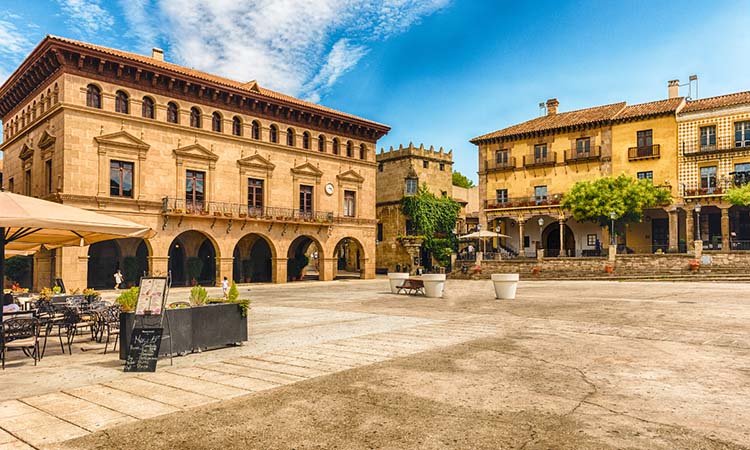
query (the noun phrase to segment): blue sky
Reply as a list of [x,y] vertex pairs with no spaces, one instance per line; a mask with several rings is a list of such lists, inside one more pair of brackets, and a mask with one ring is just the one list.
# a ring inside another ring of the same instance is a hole
[[750,4],[746,1],[590,1],[372,0],[215,0],[202,2],[187,0],[0,0],[0,80],[4,80],[45,34],[54,34],[147,54],[152,46],[164,47],[169,61],[246,81],[256,79],[261,85],[390,125],[393,131],[379,142],[379,148],[414,142],[454,150],[455,168],[476,180],[476,148],[467,141],[472,137],[538,116],[538,103],[556,96],[563,111],[625,100],[630,104],[666,98],[667,80],[677,78],[686,83],[689,74],[699,75],[699,98],[750,89]]

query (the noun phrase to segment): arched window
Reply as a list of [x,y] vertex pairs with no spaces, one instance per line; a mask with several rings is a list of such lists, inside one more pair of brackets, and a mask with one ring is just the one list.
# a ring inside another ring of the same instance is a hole
[[216,112],[215,111],[212,115],[212,130],[215,132],[222,132],[222,117],[220,113]]
[[270,140],[273,143],[278,143],[278,127],[275,125],[271,125],[269,130]]
[[196,107],[192,107],[190,111],[190,126],[196,128],[202,128],[201,119],[201,114],[200,110]]
[[295,144],[295,140],[294,131],[292,128],[288,128],[286,132],[287,136],[287,145],[290,146],[294,146]]
[[359,154],[359,158],[362,160],[366,159],[366,152],[367,148],[366,148],[365,144],[361,144],[360,147]]
[[325,138],[323,135],[319,135],[318,140],[318,148],[320,152],[325,152],[326,142],[325,143]]
[[116,91],[115,107],[115,111],[119,113],[125,114],[129,114],[129,98],[128,94],[123,91]]
[[309,150],[310,148],[310,133],[308,132],[304,132],[303,135],[303,148]]
[[252,139],[259,140],[260,140],[260,123],[256,121],[252,121]]
[[86,106],[101,109],[101,91],[96,85],[91,84],[87,86],[86,102]]
[[142,101],[142,117],[144,118],[155,119],[155,107],[154,100],[149,97],[144,97]]
[[178,124],[179,122],[179,109],[176,103],[172,102],[169,102],[167,108],[167,121],[171,123]]
[[237,116],[236,115],[233,119],[232,130],[232,134],[236,136],[242,136],[242,120]]
[[350,158],[354,156],[353,151],[353,144],[351,141],[347,141],[346,152],[347,150],[347,157],[351,157]]
[[333,141],[332,148],[332,152],[334,155],[338,155],[339,153],[339,142],[338,138],[334,138]]
[[45,110],[45,97],[44,93],[41,94],[40,103],[40,111],[42,114]]

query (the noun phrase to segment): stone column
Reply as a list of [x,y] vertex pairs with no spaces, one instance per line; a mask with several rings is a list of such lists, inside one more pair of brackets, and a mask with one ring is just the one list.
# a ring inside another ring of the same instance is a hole
[[272,270],[273,274],[273,282],[279,284],[287,282],[287,258],[274,258]]
[[[56,255],[55,262],[57,267],[52,268],[55,275],[53,278],[62,278],[68,292],[78,289],[82,290],[87,287],[88,276],[88,246],[82,247],[68,247],[56,249]],[[113,274],[108,274],[112,280],[112,286],[114,282]]]
[[730,228],[729,211],[729,207],[721,207],[721,222],[722,248],[722,252],[730,252]]
[[694,227],[694,212],[692,208],[690,209],[686,209],[686,240],[687,250],[689,251],[694,249],[694,241],[696,237]]
[[564,233],[565,221],[564,217],[560,217],[558,220],[559,224],[559,232],[560,248],[559,257],[565,257],[565,248]]
[[668,253],[676,253],[679,251],[678,238],[678,213],[677,209],[670,209],[672,210],[667,210],[669,223],[669,232]]
[[216,276],[216,285],[221,286],[222,281],[225,276],[231,284],[233,280],[233,265],[234,257],[217,257],[216,260],[217,273]]
[[519,218],[518,220],[519,232],[519,247],[518,245],[519,250],[518,254],[522,257],[525,256],[524,241],[524,220]]
[[337,263],[337,258],[319,258],[319,266],[318,270],[319,274],[319,280],[324,281],[332,281],[335,277],[335,271]]
[[370,258],[360,258],[360,275],[362,279],[375,279],[375,262]]

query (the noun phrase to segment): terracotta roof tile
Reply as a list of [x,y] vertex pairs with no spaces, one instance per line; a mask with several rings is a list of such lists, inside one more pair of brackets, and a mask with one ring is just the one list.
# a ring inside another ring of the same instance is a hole
[[627,106],[614,117],[615,120],[622,119],[638,118],[640,117],[665,114],[675,112],[679,108],[685,97],[677,97],[674,98],[633,105]]
[[750,104],[750,91],[745,91],[736,93],[719,96],[696,100],[688,101],[685,106],[680,112],[684,113],[731,106],[742,104]]
[[621,102],[608,105],[599,106],[590,108],[542,116],[519,124],[471,139],[470,142],[476,144],[482,141],[490,139],[516,136],[536,132],[555,130],[577,125],[582,125],[594,123],[602,121],[611,120],[614,116],[625,108],[626,102]]
[[137,54],[61,37],[49,35],[48,39],[70,44],[152,66],[160,68],[232,88],[256,94],[310,108],[344,117],[366,122],[382,127],[390,128],[386,125],[382,124],[317,104],[309,102],[265,88],[260,87],[256,81],[242,82],[196,70],[164,61],[157,60],[148,56]]

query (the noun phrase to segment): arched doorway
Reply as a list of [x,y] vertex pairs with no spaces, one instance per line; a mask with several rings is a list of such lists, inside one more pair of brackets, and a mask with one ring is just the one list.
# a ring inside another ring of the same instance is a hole
[[354,238],[347,237],[340,240],[335,247],[334,256],[336,260],[335,278],[362,278],[364,251],[360,243]]
[[[558,221],[549,225],[544,229],[542,237],[542,242],[544,242],[544,255],[550,257],[557,257],[561,255],[560,234],[560,225]],[[564,232],[564,256],[575,256],[575,238],[572,231],[568,225],[564,225],[563,234]]]
[[169,248],[169,269],[172,275],[172,285],[177,286],[186,286],[195,283],[204,286],[214,286],[216,282],[216,264],[217,252],[214,243],[204,234],[193,229],[182,233],[173,240]]
[[100,289],[112,289],[114,286],[114,273],[119,269],[123,269],[120,265],[121,255],[120,248],[115,240],[107,240],[90,245],[88,252],[88,263],[87,286],[91,288]]
[[307,279],[311,279],[320,280],[319,269],[323,257],[320,245],[318,241],[311,237],[302,235],[296,238],[290,245],[287,254],[287,277],[288,281]]
[[233,252],[233,277],[236,282],[271,282],[273,277],[273,252],[268,240],[264,237],[258,234],[248,234],[238,241]]

